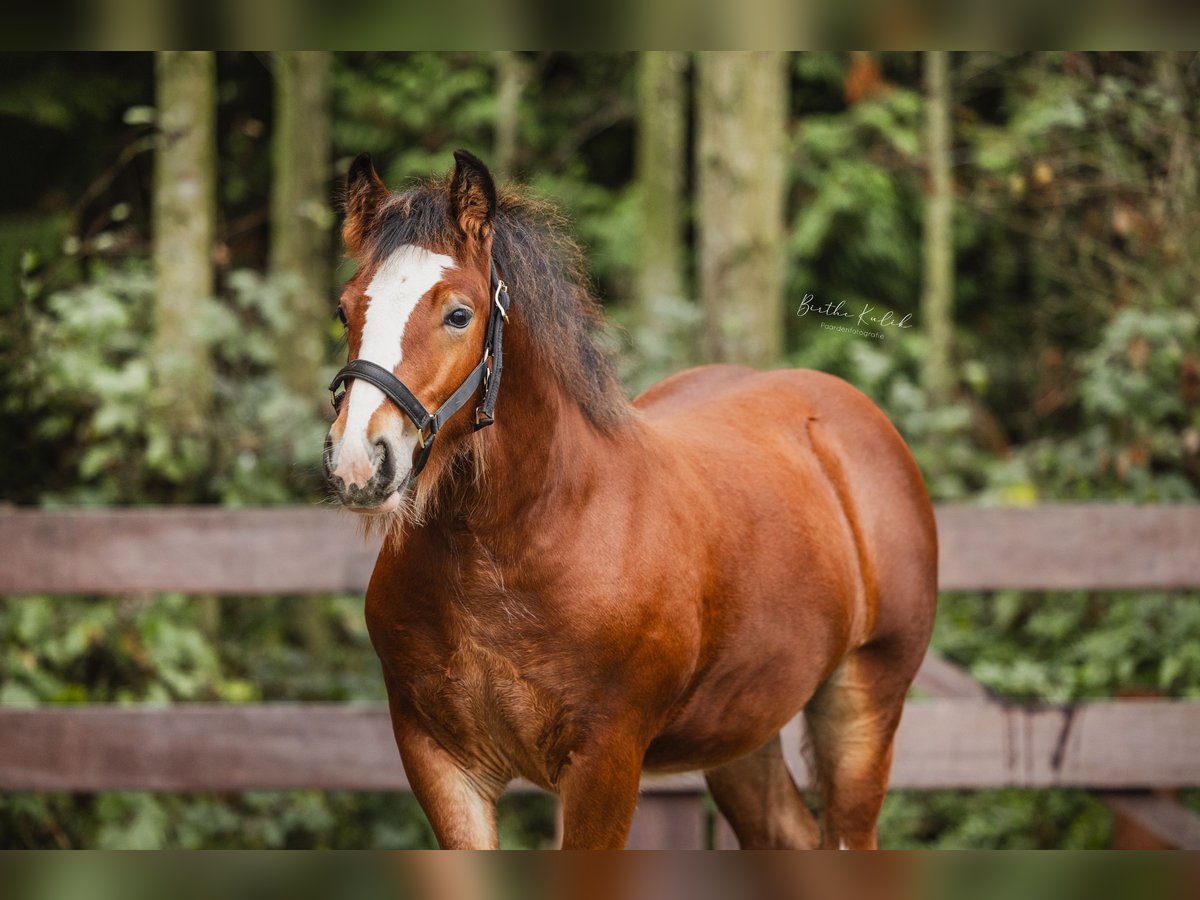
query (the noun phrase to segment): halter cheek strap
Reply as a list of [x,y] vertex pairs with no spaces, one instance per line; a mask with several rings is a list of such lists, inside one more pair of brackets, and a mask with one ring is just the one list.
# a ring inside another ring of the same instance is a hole
[[493,260],[490,264],[490,290],[492,301],[481,360],[435,412],[429,412],[404,383],[388,370],[365,359],[352,360],[339,371],[329,386],[334,410],[339,409],[346,392],[337,390],[353,379],[366,381],[379,389],[404,412],[418,430],[418,453],[413,464],[413,477],[419,474],[427,462],[435,437],[445,423],[467,403],[482,385],[481,401],[475,410],[474,429],[478,430],[493,423],[502,367],[503,347],[503,333],[510,303],[507,287],[499,277]]

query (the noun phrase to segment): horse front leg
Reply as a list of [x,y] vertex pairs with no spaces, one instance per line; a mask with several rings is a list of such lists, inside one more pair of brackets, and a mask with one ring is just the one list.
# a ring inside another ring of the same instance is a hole
[[637,803],[644,749],[630,742],[626,744],[594,746],[582,753],[574,753],[559,782],[558,790],[562,804],[563,830],[562,849],[624,849]]
[[407,727],[393,719],[396,738],[409,783],[429,822],[442,849],[498,849],[499,845],[496,823],[495,805],[504,788],[504,784],[494,784],[465,769],[432,738],[421,730]]

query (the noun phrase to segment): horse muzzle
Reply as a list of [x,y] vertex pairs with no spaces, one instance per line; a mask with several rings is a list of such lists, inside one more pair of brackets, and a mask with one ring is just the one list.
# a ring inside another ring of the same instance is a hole
[[369,447],[347,447],[345,440],[336,448],[331,437],[327,437],[324,448],[323,461],[326,484],[342,505],[355,512],[379,515],[389,513],[399,507],[403,495],[413,480],[410,454],[387,438],[379,438]]

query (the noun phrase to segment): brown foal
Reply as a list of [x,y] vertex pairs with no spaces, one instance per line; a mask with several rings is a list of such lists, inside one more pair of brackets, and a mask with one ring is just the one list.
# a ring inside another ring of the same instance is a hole
[[[461,150],[451,176],[393,195],[363,156],[350,169],[344,239],[359,268],[340,299],[352,359],[373,363],[413,393],[419,412],[405,412],[388,380],[351,375],[324,453],[329,484],[344,505],[362,513],[387,534],[365,598],[370,635],[382,662],[396,740],[413,789],[443,848],[496,847],[495,802],[511,779],[522,777],[561,796],[565,848],[622,848],[644,771],[704,770],[716,803],[745,847],[873,847],[904,698],[928,645],[936,598],[936,535],[930,502],[909,450],[882,412],[853,386],[820,372],[711,366],[680,372],[628,403],[594,335],[601,320],[582,271],[580,254],[551,209],[515,194],[498,196],[485,165]],[[779,730],[802,709],[821,805],[819,825],[784,764]],[[503,378],[489,427],[483,399],[497,373],[489,325],[502,315]],[[481,369],[489,373],[459,412],[441,408]],[[448,412],[436,426],[414,422],[426,410]]]

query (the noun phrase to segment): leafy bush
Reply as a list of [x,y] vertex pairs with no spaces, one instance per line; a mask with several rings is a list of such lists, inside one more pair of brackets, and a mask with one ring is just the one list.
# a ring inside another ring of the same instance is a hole
[[274,339],[287,325],[286,286],[244,270],[230,274],[230,301],[211,300],[193,328],[208,348],[214,365],[213,415],[204,440],[180,439],[154,411],[155,374],[150,351],[153,280],[147,261],[130,259],[115,267],[102,267],[88,282],[51,293],[27,310],[28,352],[10,376],[11,391],[5,399],[8,413],[20,413],[34,423],[31,438],[62,453],[59,490],[42,491],[42,503],[119,504],[151,500],[274,503],[314,496],[319,492],[316,461],[325,428],[318,397],[294,396],[277,374],[278,355],[287,351]]

